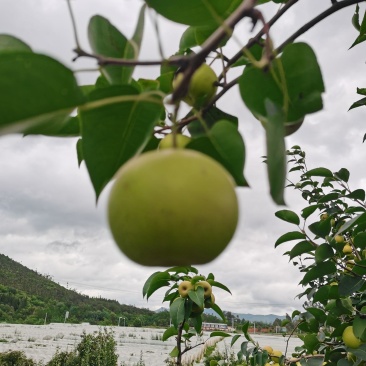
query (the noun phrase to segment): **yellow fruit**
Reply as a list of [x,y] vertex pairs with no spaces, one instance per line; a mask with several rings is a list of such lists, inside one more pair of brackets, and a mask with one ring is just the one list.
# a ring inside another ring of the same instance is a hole
[[198,287],[202,287],[204,290],[204,298],[210,298],[212,293],[212,288],[210,284],[206,281],[200,281],[195,284],[196,289]]
[[[191,106],[198,108],[205,106],[210,99],[216,94],[218,78],[212,68],[208,64],[203,63],[194,73],[191,78],[186,97],[184,99],[185,102]],[[173,88],[175,89],[181,82],[183,78],[183,73],[178,73],[173,81]]]
[[270,356],[273,352],[273,348],[271,346],[267,345],[261,348],[266,351],[267,351]]
[[353,252],[352,246],[348,244],[346,244],[343,248],[343,250],[342,250],[344,254],[349,254]]
[[159,145],[159,149],[176,148],[184,148],[191,140],[191,138],[187,136],[181,134],[177,134],[175,135],[175,139],[174,141],[174,136],[171,132],[170,134],[165,136],[160,142]]
[[188,296],[188,292],[191,290],[194,290],[194,287],[190,281],[183,281],[179,284],[178,289],[178,291],[181,297],[186,298]]
[[344,237],[341,235],[336,235],[334,238],[335,242],[339,244],[344,243]]
[[108,206],[108,219],[111,231],[115,241],[123,253],[132,260],[140,264],[150,266],[172,266],[208,263],[217,257],[228,245],[235,232],[238,219],[238,203],[233,179],[221,165],[204,154],[189,149],[166,149],[148,152],[130,160],[119,171],[109,197]]
[[283,355],[281,351],[277,350],[273,350],[273,351],[270,356],[271,356],[272,361],[275,361],[273,362],[278,363],[281,356]]
[[354,335],[353,326],[349,326],[345,328],[342,335],[342,339],[346,346],[352,348],[356,349],[357,348],[362,344],[361,340],[359,339]]
[[320,218],[322,221],[326,220],[329,216],[327,213],[323,213],[320,217]]

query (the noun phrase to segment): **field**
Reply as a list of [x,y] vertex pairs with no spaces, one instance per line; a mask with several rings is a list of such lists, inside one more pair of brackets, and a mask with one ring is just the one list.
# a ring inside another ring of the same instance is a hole
[[[61,350],[71,350],[80,342],[83,331],[90,333],[98,332],[100,327],[87,324],[62,324],[36,325],[8,324],[0,323],[0,352],[5,352],[9,350],[23,350],[27,356],[37,361],[42,360],[46,362],[50,360],[58,348]],[[165,329],[138,328],[127,327],[108,327],[107,329],[113,331],[117,345],[117,353],[119,356],[119,362],[123,361],[127,366],[132,366],[138,363],[140,359],[150,366],[162,366],[167,358],[174,345],[174,339],[163,342],[162,337]],[[280,336],[254,335],[253,338],[257,340],[260,345],[269,345],[284,352],[286,347],[286,339]],[[288,352],[291,353],[296,346],[300,344],[300,340],[294,338],[290,340]],[[220,342],[220,349],[230,346],[230,338],[226,338],[225,342]],[[209,333],[205,333],[202,340],[194,340],[193,343],[199,341],[205,340],[209,338]],[[238,351],[240,344],[240,339],[234,347],[234,352]],[[198,347],[190,352],[192,354],[200,352],[200,348]]]

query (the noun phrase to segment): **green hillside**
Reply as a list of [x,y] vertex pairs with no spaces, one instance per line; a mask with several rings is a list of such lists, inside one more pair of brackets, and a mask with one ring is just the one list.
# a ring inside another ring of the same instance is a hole
[[124,317],[126,325],[135,326],[165,326],[169,325],[169,315],[165,313],[155,313],[149,310],[120,304],[116,301],[102,298],[93,298],[65,288],[51,280],[49,276],[42,275],[26,267],[4,255],[0,254],[0,322],[35,324],[43,324],[46,316],[47,323],[64,321],[66,311],[70,311],[68,322],[75,323],[87,322],[100,325],[117,325],[119,317]]

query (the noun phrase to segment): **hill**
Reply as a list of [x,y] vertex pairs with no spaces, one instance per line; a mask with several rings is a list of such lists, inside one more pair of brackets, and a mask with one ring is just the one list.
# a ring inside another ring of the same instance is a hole
[[[161,308],[154,312],[150,310],[122,304],[114,300],[90,297],[64,287],[53,281],[50,276],[41,274],[28,268],[4,255],[0,254],[0,322],[32,324],[36,324],[64,322],[66,312],[70,312],[67,322],[74,323],[87,322],[98,325],[117,325],[120,319],[124,319],[123,324],[136,327],[147,326],[168,327],[170,322],[170,315],[166,308]],[[284,316],[270,314],[266,315],[240,314],[224,311],[229,325],[232,321],[232,317],[238,318],[242,321],[246,320],[272,324],[276,318],[283,320]],[[222,322],[211,309],[205,309],[204,321],[211,322]]]
[[51,280],[50,276],[43,275],[26,267],[4,255],[0,254],[0,322],[36,324],[43,324],[46,318],[47,323],[54,322],[64,322],[66,311],[70,312],[68,322],[78,323],[83,322],[88,322],[92,324],[106,325],[117,324],[120,317],[125,318],[125,324],[136,326],[147,325],[151,323],[155,325],[169,324],[169,316],[156,314],[148,309],[143,309],[128,305],[123,305],[114,300],[90,297],[65,288]]

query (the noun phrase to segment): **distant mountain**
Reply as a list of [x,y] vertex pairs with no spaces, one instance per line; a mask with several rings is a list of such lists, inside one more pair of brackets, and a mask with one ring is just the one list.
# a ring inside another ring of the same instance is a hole
[[277,315],[273,314],[263,315],[243,314],[241,314],[233,313],[233,315],[237,316],[241,319],[244,319],[251,322],[255,322],[256,321],[265,323],[270,324],[271,324],[277,319],[281,319],[279,320],[285,319],[285,316]]
[[[252,322],[262,322],[268,324],[273,324],[273,322],[277,319],[281,319],[279,320],[285,319],[285,315],[274,315],[276,314],[260,315],[247,314],[237,313],[231,313],[234,317],[238,317],[242,320],[243,319]],[[212,315],[217,317],[217,314],[211,309],[205,309],[204,313],[208,315]],[[157,313],[159,313],[168,311],[168,309],[164,307],[160,307],[160,308],[154,311]],[[225,310],[223,310],[224,312],[225,314]]]
[[159,309],[155,310],[155,313],[168,312],[169,310],[168,309],[164,307],[160,307]]
[[[277,315],[273,314],[263,315],[259,315],[239,313],[235,313],[231,312],[232,316],[238,317],[242,320],[243,319],[252,322],[258,321],[256,322],[262,322],[267,324],[271,324],[277,319],[281,319],[279,320],[285,319],[285,315]],[[211,309],[205,309],[205,313],[208,314],[212,315],[216,315],[216,313]]]

